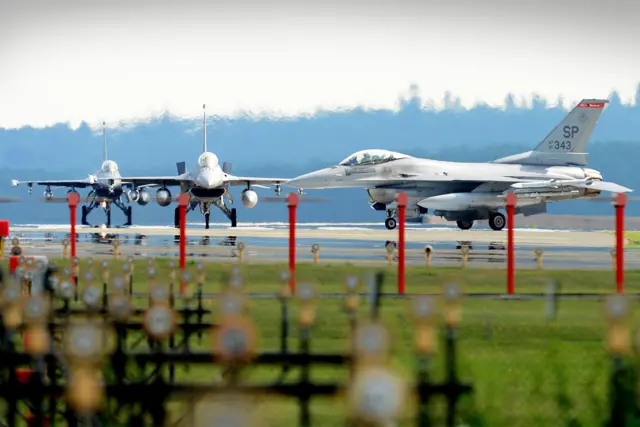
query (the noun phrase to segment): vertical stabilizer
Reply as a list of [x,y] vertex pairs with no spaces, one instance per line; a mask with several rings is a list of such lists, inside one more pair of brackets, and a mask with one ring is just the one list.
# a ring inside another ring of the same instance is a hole
[[176,164],[178,175],[181,175],[186,173],[186,162],[182,161],[183,162],[177,162]]
[[204,136],[203,153],[206,152],[207,152],[207,138],[206,119],[206,106],[207,105],[203,104],[203,122],[204,132]]
[[559,125],[554,128],[540,144],[533,150],[539,152],[558,153],[587,153],[586,149],[587,143],[600,116],[609,100],[597,99],[583,99],[565,118]]
[[605,99],[584,99],[537,145],[534,150],[494,160],[490,163],[539,165],[556,166],[564,165],[581,166],[587,166],[589,159],[589,155],[587,151],[587,144],[602,112],[609,101]]
[[106,124],[103,120],[103,161],[107,161],[108,159],[107,149],[106,132]]

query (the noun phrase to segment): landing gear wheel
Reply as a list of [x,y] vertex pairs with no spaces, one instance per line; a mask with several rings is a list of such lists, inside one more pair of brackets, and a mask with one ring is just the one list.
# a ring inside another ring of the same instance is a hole
[[109,207],[106,212],[106,216],[107,220],[106,223],[107,228],[110,228],[111,226],[111,210]]
[[84,225],[89,225],[87,221],[87,218],[88,210],[86,206],[87,205],[82,205],[81,210],[81,224]]
[[387,218],[385,221],[385,225],[387,229],[391,230],[396,228],[397,222],[395,219],[396,218]]
[[503,229],[506,223],[505,216],[499,212],[495,212],[490,214],[489,220],[489,224],[492,229],[496,231],[499,231]]
[[175,228],[179,228],[180,226],[180,214],[179,207],[176,207],[174,211],[174,224]]
[[471,229],[473,225],[473,221],[457,221],[456,223],[459,228],[463,230],[467,230]]
[[205,213],[204,217],[205,219],[205,229],[209,229],[210,217],[210,213]]
[[129,206],[126,208],[126,212],[127,220],[125,224],[125,226],[131,226],[132,224],[132,208],[133,207]]
[[231,227],[237,227],[237,219],[236,208],[232,208],[231,211]]

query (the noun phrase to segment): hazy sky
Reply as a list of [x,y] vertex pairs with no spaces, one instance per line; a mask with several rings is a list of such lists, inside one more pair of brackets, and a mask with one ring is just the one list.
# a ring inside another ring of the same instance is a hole
[[615,88],[625,102],[632,100],[640,77],[640,56],[637,42],[640,38],[640,3],[636,1],[540,0],[525,2],[506,0],[392,0],[254,1],[238,0],[110,1],[72,0],[0,0],[0,127],[39,126],[68,121],[74,127],[84,120],[92,124],[144,118],[165,111],[180,116],[198,116],[204,102],[211,114],[232,115],[242,111],[286,115],[357,106],[394,108],[411,84],[418,84],[424,97],[439,101],[449,89],[468,106],[480,100],[500,105],[509,91],[528,98],[534,92],[553,100],[562,94],[568,102],[585,97],[606,97]]

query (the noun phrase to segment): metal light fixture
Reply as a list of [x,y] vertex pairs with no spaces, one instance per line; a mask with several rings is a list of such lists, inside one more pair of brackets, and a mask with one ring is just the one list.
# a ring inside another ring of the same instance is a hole
[[151,307],[146,311],[143,322],[144,328],[147,334],[152,338],[159,340],[163,340],[173,334],[176,326],[176,316],[173,310],[169,306],[157,304]]

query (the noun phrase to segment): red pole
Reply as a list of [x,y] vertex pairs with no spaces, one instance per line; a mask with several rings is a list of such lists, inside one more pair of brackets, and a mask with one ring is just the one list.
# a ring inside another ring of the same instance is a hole
[[[186,264],[186,209],[189,202],[189,196],[186,194],[182,194],[178,197],[178,201],[180,220],[180,257],[179,264],[181,272],[183,272],[185,268]],[[181,292],[183,289],[184,285],[181,280]]]
[[507,288],[508,294],[513,294],[515,290],[514,287],[514,249],[513,238],[514,216],[514,210],[516,205],[517,197],[514,193],[508,193],[506,199],[506,207],[508,219],[507,218],[508,232],[508,243],[507,276]]
[[295,292],[296,283],[295,274],[295,266],[296,262],[295,255],[295,245],[296,211],[299,200],[297,193],[290,193],[287,198],[287,200],[289,211],[289,227],[290,231],[289,246],[289,271],[290,275],[289,280],[290,292]]
[[624,293],[624,211],[627,201],[627,197],[625,193],[617,193],[615,204],[616,212],[616,281],[617,293]]
[[76,209],[79,202],[79,195],[75,192],[70,192],[67,197],[68,204],[70,211],[70,232],[71,254],[71,258],[75,257],[76,255]]
[[399,193],[397,196],[398,218],[398,231],[399,235],[398,250],[398,294],[405,294],[405,220],[406,208],[408,201],[408,197],[406,193]]

